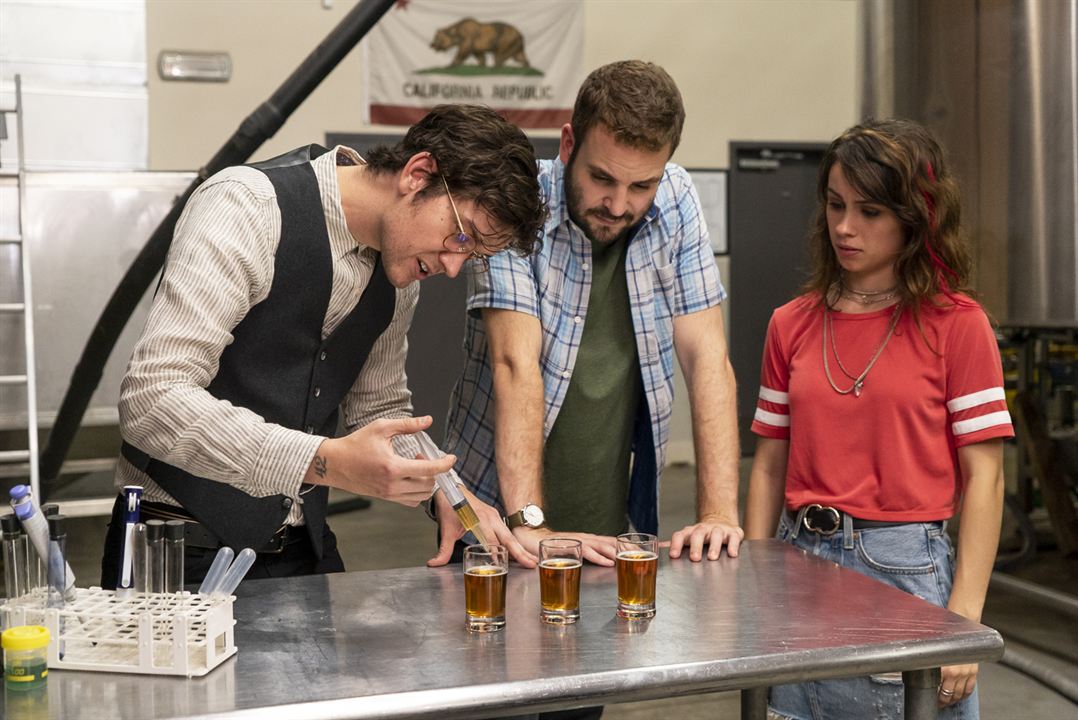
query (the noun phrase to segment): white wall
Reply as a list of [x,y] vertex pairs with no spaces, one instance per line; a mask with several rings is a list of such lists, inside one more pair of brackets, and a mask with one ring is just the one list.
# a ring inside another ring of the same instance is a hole
[[[588,69],[618,59],[641,58],[663,65],[680,85],[689,114],[682,144],[675,159],[685,166],[726,167],[729,140],[828,140],[853,122],[856,114],[856,2],[852,0],[585,0],[585,60]],[[316,0],[150,0],[146,5],[150,108],[150,168],[155,169],[194,169],[206,162],[254,108],[266,99],[353,5],[349,0],[332,0],[328,9]],[[260,159],[323,138],[325,131],[356,131],[385,129],[362,125],[360,99],[362,78],[360,53],[356,49],[341,64],[255,157]],[[156,77],[156,57],[161,49],[229,51],[235,72],[228,84],[164,83]]]

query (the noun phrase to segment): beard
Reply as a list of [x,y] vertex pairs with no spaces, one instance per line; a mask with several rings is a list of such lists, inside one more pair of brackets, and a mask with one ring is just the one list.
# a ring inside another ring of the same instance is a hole
[[[629,231],[642,217],[635,217],[628,212],[620,216],[611,215],[602,205],[592,208],[584,208],[583,194],[574,179],[573,169],[575,158],[571,157],[565,172],[565,180],[569,217],[584,233],[589,240],[605,244],[611,244],[619,241],[626,237]],[[614,225],[597,222],[601,220],[618,223]]]

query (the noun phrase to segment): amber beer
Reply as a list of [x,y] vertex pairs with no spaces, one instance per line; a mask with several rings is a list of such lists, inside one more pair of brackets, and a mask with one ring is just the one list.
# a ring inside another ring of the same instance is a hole
[[579,585],[582,563],[576,560],[558,558],[544,561],[540,566],[540,582],[542,605],[544,611],[565,613],[570,611],[577,612],[579,605]]
[[505,606],[508,559],[506,547],[498,545],[473,545],[465,548],[464,563],[464,575],[466,622],[467,629],[476,632],[490,632],[500,630],[505,626]]
[[548,538],[540,541],[540,562],[539,567],[541,610],[540,617],[542,621],[554,624],[574,624],[579,618],[579,598],[580,576],[582,564],[582,541],[566,538]]
[[629,533],[618,536],[616,564],[618,591],[618,604],[617,615],[629,619],[649,618],[654,616],[658,559],[656,539],[654,535],[643,533]]

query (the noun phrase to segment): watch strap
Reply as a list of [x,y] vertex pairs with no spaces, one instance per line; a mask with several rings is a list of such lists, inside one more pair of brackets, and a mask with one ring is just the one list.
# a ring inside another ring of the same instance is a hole
[[526,525],[524,517],[523,507],[522,509],[504,518],[505,523],[510,530]]

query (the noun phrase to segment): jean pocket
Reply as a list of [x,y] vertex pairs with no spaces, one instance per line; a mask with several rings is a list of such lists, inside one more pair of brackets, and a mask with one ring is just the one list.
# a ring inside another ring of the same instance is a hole
[[872,571],[886,575],[911,575],[930,574],[935,570],[927,545],[927,538],[920,525],[913,525],[874,529],[857,533],[857,552],[861,561]]

